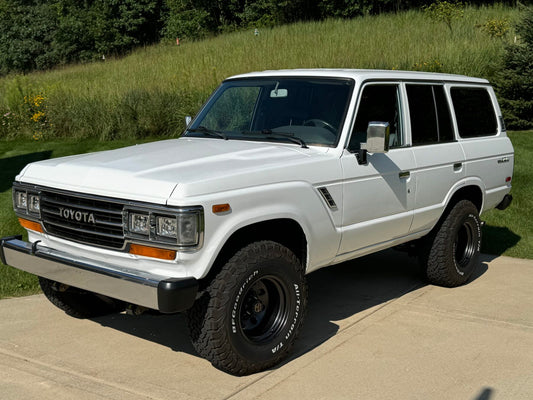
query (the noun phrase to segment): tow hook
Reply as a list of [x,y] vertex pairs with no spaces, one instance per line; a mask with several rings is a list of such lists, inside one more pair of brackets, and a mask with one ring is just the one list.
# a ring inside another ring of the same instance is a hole
[[147,311],[148,311],[148,308],[137,305],[129,304],[126,309],[126,314],[133,316],[138,316],[142,314]]

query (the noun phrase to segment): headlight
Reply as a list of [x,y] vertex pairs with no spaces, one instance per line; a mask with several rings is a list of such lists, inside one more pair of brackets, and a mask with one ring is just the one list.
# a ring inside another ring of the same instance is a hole
[[177,219],[176,217],[158,216],[156,220],[157,231],[157,235],[166,237],[177,238],[178,228]]
[[129,224],[129,231],[136,234],[146,235],[150,235],[150,218],[149,214],[144,214],[130,213]]
[[15,211],[19,214],[30,215],[36,217],[40,217],[40,197],[39,193],[31,190],[22,190],[16,186],[13,189],[13,203]]
[[14,199],[15,207],[19,209],[27,210],[27,193],[22,191],[15,191]]
[[193,207],[185,210],[178,208],[175,212],[165,209],[131,209],[127,210],[128,219],[127,217],[126,237],[131,239],[171,245],[181,247],[192,247],[201,245],[201,241],[203,224],[203,209],[200,207]]
[[40,199],[38,195],[34,194],[29,194],[28,209],[30,212],[35,213],[40,213]]

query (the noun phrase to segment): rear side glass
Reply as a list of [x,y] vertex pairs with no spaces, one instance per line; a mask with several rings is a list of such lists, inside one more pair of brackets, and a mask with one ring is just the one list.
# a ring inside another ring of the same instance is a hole
[[437,114],[439,130],[439,142],[450,142],[454,140],[454,135],[450,111],[443,86],[433,86],[434,90],[435,105],[437,110]]
[[423,145],[453,141],[454,137],[450,113],[443,86],[441,85],[426,85],[408,84],[406,87],[408,96],[411,124],[411,128],[413,145]]
[[497,120],[492,102],[488,91],[484,88],[452,87],[451,94],[460,137],[467,138],[486,136],[491,136],[497,134]]

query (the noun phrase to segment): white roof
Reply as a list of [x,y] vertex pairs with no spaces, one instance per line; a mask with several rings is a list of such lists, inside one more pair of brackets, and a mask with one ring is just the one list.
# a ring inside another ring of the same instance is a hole
[[488,84],[489,82],[485,79],[478,78],[461,75],[426,72],[400,71],[394,70],[351,69],[288,69],[286,70],[271,70],[242,74],[230,77],[229,79],[264,77],[296,77],[300,76],[350,78],[359,81],[378,79],[397,80],[419,80],[446,81]]

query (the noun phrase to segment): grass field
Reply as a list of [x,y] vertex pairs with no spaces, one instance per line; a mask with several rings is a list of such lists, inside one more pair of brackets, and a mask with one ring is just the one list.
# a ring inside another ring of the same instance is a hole
[[[483,233],[483,244],[482,251],[486,253],[533,259],[533,226],[527,216],[533,214],[533,172],[529,165],[533,157],[533,131],[525,132],[509,132],[515,148],[516,159],[512,193],[514,197],[511,207],[504,211],[493,210],[483,215],[482,219],[486,221]],[[0,222],[0,237],[23,233],[24,229],[19,226],[12,209],[11,184],[15,176],[28,162],[67,155],[115,148],[141,142],[141,141],[127,140],[103,142],[94,139],[81,141],[70,139],[33,143],[26,140],[0,141]],[[0,264],[0,298],[33,294],[39,291],[36,277]]]
[[520,14],[516,8],[495,5],[481,8],[467,7],[463,18],[455,22],[451,32],[444,23],[434,23],[421,10],[344,20],[298,23],[260,31],[257,37],[250,31],[237,32],[179,46],[167,43],[141,49],[122,59],[108,58],[105,62],[66,67],[49,72],[0,78],[0,137],[23,136],[29,138],[64,137],[112,139],[154,136],[176,137],[183,129],[184,116],[194,114],[212,90],[225,78],[231,75],[258,70],[289,68],[373,68],[440,71],[489,78],[493,76],[506,42],[514,40],[512,31],[504,38],[494,38],[478,27],[492,18],[514,22]]

